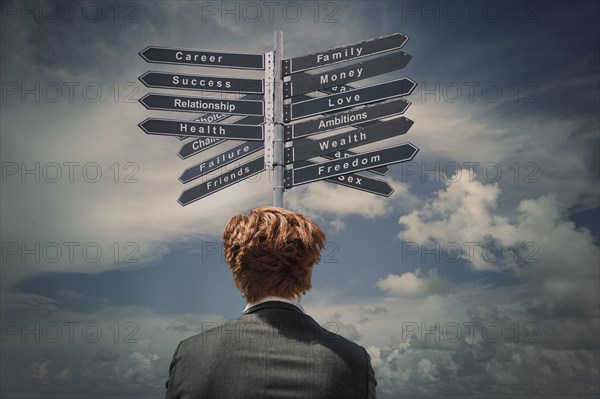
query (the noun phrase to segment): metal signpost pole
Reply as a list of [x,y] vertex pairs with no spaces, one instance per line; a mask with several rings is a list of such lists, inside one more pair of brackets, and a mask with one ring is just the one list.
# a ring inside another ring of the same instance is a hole
[[274,98],[274,123],[273,158],[273,174],[274,178],[273,197],[273,205],[277,207],[283,207],[284,179],[285,166],[284,165],[284,135],[283,112],[283,81],[281,69],[283,54],[283,31],[275,31],[274,34]]

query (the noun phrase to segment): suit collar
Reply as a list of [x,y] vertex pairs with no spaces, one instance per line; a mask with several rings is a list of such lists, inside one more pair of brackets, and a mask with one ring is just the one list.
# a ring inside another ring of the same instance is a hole
[[303,310],[293,304],[277,300],[269,300],[271,301],[262,302],[255,305],[249,307],[244,310],[243,314],[249,314],[267,308],[280,308],[297,311],[298,312],[304,314]]

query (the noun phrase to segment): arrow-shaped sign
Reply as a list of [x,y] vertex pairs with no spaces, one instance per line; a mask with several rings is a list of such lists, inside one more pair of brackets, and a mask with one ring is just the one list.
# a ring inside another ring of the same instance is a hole
[[309,92],[322,90],[326,88],[365,79],[387,73],[396,70],[404,68],[412,57],[404,52],[395,53],[343,67],[318,73],[308,76],[303,76],[293,75],[290,81],[284,83],[284,98],[288,98]]
[[264,160],[264,156],[260,156],[260,157],[250,161],[205,182],[183,191],[178,200],[179,203],[184,206],[214,193],[241,181],[260,172],[265,169]]
[[[356,189],[385,197],[389,197],[395,190],[385,181],[364,176],[357,174],[351,173],[348,174],[325,179],[324,181]],[[316,164],[314,162],[308,161],[301,161],[297,164],[300,167]]]
[[[352,115],[352,111],[336,114],[328,113],[322,119],[313,119],[308,121],[285,126],[286,141],[292,140],[296,131],[302,137],[306,135],[316,134],[315,130],[323,129],[319,133],[349,125],[357,127],[379,122],[374,120],[377,116],[382,117],[403,113],[406,108],[410,105],[410,102],[400,99],[396,103],[388,102],[390,114],[383,112],[371,112],[366,115],[362,115],[366,108],[362,107],[360,110],[361,116]],[[351,85],[342,84],[338,86],[325,88],[320,91],[330,94],[335,94],[354,89]],[[329,159],[335,159],[344,156],[356,155],[352,151],[346,150],[322,156]],[[382,167],[370,169],[369,171],[377,174],[384,175],[389,172],[389,167],[384,166]],[[301,72],[295,75],[299,78],[307,78],[315,75],[305,72]],[[295,98],[304,101],[305,95],[301,95]],[[359,119],[362,122],[358,123]]]
[[345,149],[362,146],[400,135],[405,134],[413,124],[413,121],[404,117],[400,117],[391,120],[356,129],[335,135],[319,139],[303,138],[293,142],[293,146],[285,148],[284,159],[285,164],[293,163],[299,160],[307,159]]
[[187,49],[150,46],[140,52],[140,56],[148,62],[153,63],[187,65],[211,67],[220,67],[264,70],[264,54],[256,54],[231,53],[220,51],[197,49]]
[[227,77],[205,76],[186,74],[157,72],[149,71],[138,78],[145,86],[153,88],[179,89],[218,92],[263,94],[264,81],[261,79],[248,79]]
[[[339,159],[355,155],[358,153],[348,150],[339,150],[334,153],[321,155],[323,157],[327,159]],[[382,167],[374,168],[367,170],[370,172],[380,175],[386,175],[389,171],[389,167],[385,166]],[[304,160],[299,162],[305,162]]]
[[[206,113],[192,120],[197,122],[214,123],[219,122],[232,117],[232,115],[220,113]],[[258,117],[250,116],[252,117],[247,117],[241,119],[243,120],[249,119],[248,121],[242,123],[249,124],[260,124],[264,122],[262,118],[255,119]],[[259,100],[263,98],[262,96],[253,94],[246,94],[239,98],[239,100]],[[187,136],[178,136],[178,139],[181,140],[188,138]],[[241,123],[239,119],[238,121],[233,123]]]
[[[196,138],[185,143],[179,150],[178,154],[181,159],[186,159],[207,149],[215,146],[226,141],[226,139],[208,138]],[[262,117],[254,116],[248,116],[233,122],[234,126],[238,124],[243,125],[259,125],[264,122]],[[190,138],[186,136],[185,138]]]
[[242,158],[264,148],[264,143],[259,141],[247,141],[225,151],[220,154],[199,163],[186,169],[178,179],[183,183],[187,183],[193,180]]
[[263,101],[239,100],[216,99],[182,96],[162,95],[149,93],[138,100],[148,109],[193,112],[200,112],[207,111],[220,113],[246,115],[264,115],[263,110]]
[[149,118],[139,124],[140,128],[148,134],[180,136],[184,135],[188,136],[201,137],[220,138],[238,140],[264,140],[263,126],[232,124],[216,124],[196,122],[192,122],[185,120],[176,120],[153,118]]
[[282,61],[282,71],[284,76],[309,69],[330,65],[335,63],[342,62],[400,48],[406,43],[409,38],[401,33],[396,33],[386,36],[380,37],[335,48]]
[[289,188],[303,184],[360,171],[380,166],[388,165],[412,160],[419,149],[410,143],[394,146],[363,153],[350,157],[334,160],[285,171],[285,188]]
[[328,112],[354,107],[359,105],[382,101],[386,99],[391,98],[409,95],[416,88],[416,83],[408,78],[404,78],[355,89],[319,98],[292,103],[284,106],[284,121],[287,122],[297,119]]
[[349,126],[360,126],[367,122],[390,116],[403,114],[411,103],[401,98],[386,102],[325,116],[294,124],[288,124],[284,128],[285,141],[289,141],[299,138],[322,133],[331,130]]

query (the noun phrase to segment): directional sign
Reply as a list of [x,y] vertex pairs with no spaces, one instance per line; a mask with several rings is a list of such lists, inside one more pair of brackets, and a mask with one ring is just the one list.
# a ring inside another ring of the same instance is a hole
[[148,94],[138,100],[148,109],[157,110],[167,110],[193,112],[201,112],[206,111],[231,114],[250,115],[264,115],[262,101],[239,100],[215,99],[181,96],[164,95],[154,94]]
[[309,69],[320,67],[367,56],[383,52],[401,48],[409,38],[401,33],[395,33],[388,36],[380,37],[339,47],[320,52],[285,60],[282,63],[282,71],[284,76]]
[[[215,146],[226,141],[226,139],[208,138],[194,138],[196,139],[187,142],[182,146],[178,153],[178,154],[181,159],[185,159],[201,152],[207,149]],[[262,117],[252,116],[248,116],[238,120],[232,123],[235,125],[239,124],[246,125],[259,125],[264,122]],[[187,136],[184,138],[188,138]]]
[[[353,188],[381,196],[388,197],[395,191],[386,181],[351,173],[349,174],[339,176],[325,179],[326,182],[328,182]],[[300,167],[316,164],[314,162],[308,161],[301,161],[297,164]]]
[[[194,122],[213,123],[215,123],[224,120],[230,117],[231,117],[231,115],[225,114],[211,113],[207,113],[207,114],[202,115],[190,121]],[[188,138],[188,136],[178,136],[176,137],[180,140],[184,140]]]
[[294,124],[289,124],[284,127],[285,140],[290,141],[295,139],[325,132],[331,130],[353,125],[361,125],[366,122],[394,115],[403,114],[411,103],[401,98],[394,100],[379,104],[364,107],[330,115]]
[[203,91],[222,92],[263,94],[264,82],[262,79],[248,79],[227,77],[205,76],[186,74],[157,72],[149,71],[138,78],[145,86],[153,88],[179,89]]
[[284,157],[285,164],[293,163],[299,160],[307,159],[345,149],[361,146],[400,135],[405,134],[413,124],[413,121],[404,117],[400,117],[391,120],[360,128],[324,138],[314,140],[310,138],[304,138],[293,142],[293,146],[285,148]]
[[241,181],[260,172],[265,169],[264,162],[264,156],[260,156],[260,157],[250,161],[205,182],[183,191],[178,200],[181,205],[184,206],[207,196]]
[[[210,123],[216,123],[231,117],[231,115],[219,113],[207,113],[192,120],[195,121]],[[239,98],[239,100],[259,100],[263,98],[262,96],[253,94],[246,94]],[[244,122],[242,123],[249,124],[260,124],[264,122],[263,118],[259,117],[257,123],[254,119],[258,117],[245,117],[243,120],[250,118],[252,119],[252,121]],[[187,136],[178,136],[178,139],[181,140],[188,138]],[[233,123],[241,123],[239,120]]]
[[346,174],[360,171],[380,166],[388,165],[412,160],[419,149],[410,143],[394,146],[358,154],[354,156],[325,162],[285,171],[285,188],[290,188],[295,186]]
[[187,183],[210,172],[223,166],[224,166],[264,148],[264,143],[259,141],[247,141],[227,150],[222,153],[197,164],[185,170],[182,174],[179,179],[183,183]]
[[181,136],[182,135],[198,137],[203,137],[220,138],[238,140],[264,140],[263,126],[235,124],[216,124],[197,122],[192,122],[185,120],[176,120],[153,118],[149,118],[139,124],[140,128],[148,134]]
[[289,98],[294,96],[335,86],[346,83],[365,79],[387,73],[396,70],[404,68],[412,57],[404,52],[398,52],[362,62],[308,76],[303,76],[293,75],[290,81],[284,83],[284,98]]
[[181,65],[189,65],[211,67],[220,67],[250,69],[256,69],[260,70],[264,69],[264,54],[258,54],[231,53],[219,51],[198,49],[189,49],[158,47],[150,46],[140,52],[140,56],[150,63],[176,64]]
[[359,105],[382,101],[386,99],[408,95],[414,90],[417,84],[408,78],[400,79],[355,89],[323,97],[289,104],[284,106],[284,121],[286,122],[305,117],[333,111],[345,109]]
[[[351,156],[356,155],[356,153],[352,151],[348,150],[339,150],[334,153],[321,155],[323,157],[329,159],[338,159]],[[367,171],[374,173],[381,175],[386,175],[389,171],[389,167],[384,166],[383,167],[373,168]],[[295,167],[300,167],[297,163]],[[302,162],[307,162],[305,161],[299,161]]]

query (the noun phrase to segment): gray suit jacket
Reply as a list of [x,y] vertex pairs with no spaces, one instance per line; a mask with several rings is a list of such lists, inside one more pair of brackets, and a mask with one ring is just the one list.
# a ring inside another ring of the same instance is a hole
[[364,348],[322,327],[313,319],[291,304],[278,301],[270,301],[252,307],[240,317],[180,342],[170,366],[166,399],[217,398],[278,398],[342,398],[346,399],[361,398],[375,398],[375,387],[376,383],[369,356]]

